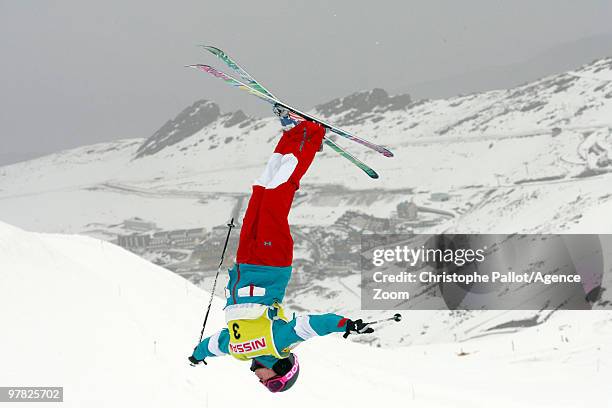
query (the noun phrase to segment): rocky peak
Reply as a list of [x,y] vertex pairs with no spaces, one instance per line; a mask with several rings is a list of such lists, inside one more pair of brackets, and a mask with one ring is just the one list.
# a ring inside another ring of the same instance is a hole
[[406,94],[391,96],[384,90],[380,88],[374,88],[373,90],[358,92],[342,98],[338,98],[324,104],[318,105],[315,108],[318,113],[325,117],[336,116],[342,116],[341,124],[359,123],[360,119],[377,112],[399,110],[404,109],[412,103],[410,95]]
[[211,101],[203,100],[199,100],[179,113],[175,118],[168,121],[141,145],[136,154],[136,158],[154,154],[167,147],[177,143],[189,137],[217,120],[221,115],[219,106]]
[[244,127],[248,123],[252,122],[252,118],[248,117],[242,110],[239,110],[222,116],[226,117],[223,124],[224,127],[228,128],[233,126],[240,125],[240,127]]

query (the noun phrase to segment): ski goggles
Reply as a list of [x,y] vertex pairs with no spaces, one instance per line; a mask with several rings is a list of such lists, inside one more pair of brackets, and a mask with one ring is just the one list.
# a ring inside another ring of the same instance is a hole
[[[281,376],[279,375],[272,377],[269,379],[261,382],[268,390],[274,393],[282,391],[296,374],[299,369],[299,365],[298,361],[297,356],[293,355],[294,361],[293,365],[289,371],[285,374]],[[267,368],[253,359],[251,366],[251,371],[254,371],[258,368]]]

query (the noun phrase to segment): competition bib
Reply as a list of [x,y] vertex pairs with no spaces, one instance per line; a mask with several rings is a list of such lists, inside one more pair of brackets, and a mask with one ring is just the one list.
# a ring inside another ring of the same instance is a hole
[[[267,355],[271,355],[278,358],[284,358],[289,355],[283,349],[280,354],[273,341],[273,319],[268,318],[268,311],[267,307],[258,318],[233,320],[228,321],[228,327],[230,339],[228,348],[231,355],[240,360],[248,360],[260,356]],[[282,320],[286,321],[282,307],[275,303],[274,307],[277,311],[276,315]]]

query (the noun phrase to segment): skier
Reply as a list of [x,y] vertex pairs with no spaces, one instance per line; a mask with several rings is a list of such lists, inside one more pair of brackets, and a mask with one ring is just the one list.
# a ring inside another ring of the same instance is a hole
[[231,355],[239,360],[251,361],[250,369],[270,392],[282,392],[292,387],[299,375],[299,362],[292,350],[303,341],[336,332],[344,332],[344,338],[353,333],[360,334],[372,333],[374,329],[360,319],[355,321],[335,314],[308,315],[288,318],[282,305],[287,285],[291,277],[293,254],[293,242],[288,222],[288,216],[295,193],[303,176],[311,164],[322,143],[325,131],[321,125],[306,121],[298,123],[289,117],[287,110],[275,109],[275,113],[280,117],[284,132],[262,174],[253,184],[252,192],[243,221],[235,263],[229,271],[229,280],[226,290],[227,303],[224,310],[227,327],[200,342],[189,357],[192,366],[204,362],[207,357]]

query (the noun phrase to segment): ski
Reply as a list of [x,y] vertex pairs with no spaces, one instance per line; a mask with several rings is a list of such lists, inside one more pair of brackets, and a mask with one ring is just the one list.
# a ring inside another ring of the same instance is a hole
[[[266,88],[256,80],[233,59],[222,50],[216,47],[207,45],[201,45],[202,48],[214,55],[226,64],[229,68],[233,70],[253,88],[273,98],[278,99]],[[304,120],[303,118],[291,112],[290,112],[289,116],[294,120],[299,122]]]
[[[277,104],[275,98],[271,97],[269,93],[265,94],[256,90],[237,80],[209,66],[198,64],[187,66],[189,67],[201,70],[210,73],[215,76],[226,81],[232,85],[242,89],[273,105]],[[336,143],[327,137],[324,138],[324,143],[337,153],[352,163],[363,171],[370,177],[374,179],[379,178],[378,173],[368,165],[352,155],[347,151]],[[294,119],[303,120],[306,118],[304,118],[300,115]]]
[[[194,64],[187,67],[195,68],[208,73],[222,80],[231,85],[246,91],[268,102],[282,107],[307,120],[318,123],[327,129],[339,135],[369,148],[382,154],[386,157],[393,157],[393,153],[385,147],[375,144],[369,141],[356,136],[352,134],[313,116],[299,110],[281,101],[274,97],[268,92],[263,92],[254,88],[249,85],[238,80],[211,66],[202,64]],[[241,70],[236,72],[247,72],[242,69],[224,54],[224,58],[218,57],[225,61],[230,61],[231,64]],[[258,86],[262,88],[250,75],[246,74],[248,76],[245,79],[249,82],[254,81]]]
[[345,158],[362,170],[370,177],[374,179],[380,178],[379,177],[378,173],[372,168],[363,162],[352,155],[329,138],[325,137],[324,139],[324,143],[341,156]]
[[244,80],[253,88],[278,100],[269,90],[264,87],[257,81],[247,72],[234,60],[222,50],[216,47],[207,45],[201,45],[202,48],[211,53],[217,57],[222,61],[230,68],[236,72]]
[[[266,88],[256,80],[234,60],[222,50],[214,46],[202,45],[205,50],[210,52],[224,62],[227,66],[233,70],[254,89],[259,91],[273,98],[278,99]],[[337,153],[348,160],[362,170],[371,177],[375,179],[379,177],[376,171],[369,166],[358,159],[329,138],[325,137],[324,143]],[[301,121],[305,119],[294,114],[293,113],[292,118],[297,121]]]

